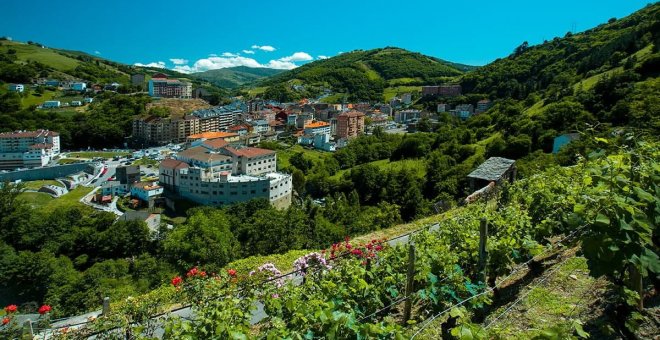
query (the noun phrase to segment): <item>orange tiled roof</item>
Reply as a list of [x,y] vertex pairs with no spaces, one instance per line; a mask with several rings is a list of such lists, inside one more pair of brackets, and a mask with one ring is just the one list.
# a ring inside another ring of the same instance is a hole
[[213,149],[218,149],[228,145],[230,143],[226,142],[223,138],[218,138],[214,139],[210,139],[203,142],[203,144]]
[[187,137],[187,138],[191,140],[202,139],[208,139],[225,138],[234,137],[238,136],[238,134],[229,132],[202,132],[204,133],[194,134]]
[[190,166],[187,163],[177,160],[169,158],[163,160],[160,165],[162,167],[170,169],[187,168]]
[[304,128],[314,128],[325,127],[330,126],[330,124],[326,122],[320,121],[316,122],[315,122],[305,125]]
[[275,154],[275,151],[267,149],[249,147],[239,148],[238,149],[231,147],[226,147],[225,149],[235,155],[250,158],[262,156],[266,155]]

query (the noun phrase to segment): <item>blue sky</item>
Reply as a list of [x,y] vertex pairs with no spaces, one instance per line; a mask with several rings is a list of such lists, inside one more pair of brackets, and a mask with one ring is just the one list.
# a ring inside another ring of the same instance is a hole
[[524,41],[536,44],[573,30],[579,32],[605,22],[612,17],[621,18],[645,6],[649,1],[624,0],[572,1],[561,0],[549,1],[444,1],[440,0],[372,1],[269,1],[255,0],[233,1],[170,1],[115,0],[111,1],[47,0],[13,1],[1,0],[0,5],[0,36],[8,36],[20,41],[32,40],[53,47],[78,50],[128,64],[152,64],[188,72],[239,65],[290,68],[315,60],[351,50],[395,46],[451,61],[475,65],[482,65],[511,53],[514,48]]

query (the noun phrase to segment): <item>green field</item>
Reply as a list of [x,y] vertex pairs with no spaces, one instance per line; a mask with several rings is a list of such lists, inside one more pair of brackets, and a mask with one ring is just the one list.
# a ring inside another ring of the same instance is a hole
[[19,60],[26,61],[30,60],[39,62],[47,65],[61,71],[73,70],[80,64],[78,60],[62,55],[51,49],[47,48],[41,48],[37,46],[17,42],[4,41],[1,47],[0,45],[0,49],[4,54],[9,48],[16,50],[16,54]]
[[37,190],[41,188],[42,186],[47,185],[53,185],[62,187],[61,183],[54,180],[36,180],[38,181],[33,181],[23,182],[23,185],[24,183],[26,189]]
[[383,94],[385,103],[386,102],[388,102],[393,98],[398,95],[401,95],[405,93],[421,93],[421,86],[397,86],[395,87],[389,87],[385,88]]
[[40,208],[48,212],[76,205],[83,205],[79,201],[81,198],[93,190],[93,188],[80,186],[58,198],[54,198],[47,194],[36,192],[24,192],[19,195],[19,198],[23,200],[35,208]]
[[321,99],[320,102],[325,103],[333,104],[334,103],[338,103],[342,102],[342,98],[346,95],[343,93],[334,93],[336,94],[332,94],[327,97]]
[[277,150],[278,168],[282,168],[290,166],[289,160],[293,155],[299,152],[303,152],[306,157],[311,159],[314,163],[322,161],[327,157],[332,157],[332,153],[315,150],[306,149],[299,145],[295,145],[285,150]]
[[128,152],[96,151],[88,151],[86,152],[72,152],[67,154],[67,158],[85,158],[90,159],[98,157],[106,158],[112,158],[116,156],[127,156],[132,154]]
[[267,87],[256,87],[248,90],[248,94],[251,96],[256,96],[262,94],[266,91]]

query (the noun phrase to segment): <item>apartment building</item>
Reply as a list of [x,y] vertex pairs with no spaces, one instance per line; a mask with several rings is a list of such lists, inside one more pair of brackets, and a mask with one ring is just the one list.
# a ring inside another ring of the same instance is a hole
[[160,73],[155,75],[149,80],[148,87],[148,92],[151,97],[168,98],[183,98],[185,99],[192,98],[192,83],[183,81],[176,79],[168,79],[166,75]]
[[337,116],[337,123],[336,134],[338,138],[351,138],[356,137],[364,132],[364,117],[365,117],[364,113],[357,111],[351,111],[349,112],[344,112]]
[[0,133],[0,169],[13,169],[25,167],[30,168],[43,166],[47,164],[60,153],[60,138],[57,132],[42,129],[34,131],[20,131]]

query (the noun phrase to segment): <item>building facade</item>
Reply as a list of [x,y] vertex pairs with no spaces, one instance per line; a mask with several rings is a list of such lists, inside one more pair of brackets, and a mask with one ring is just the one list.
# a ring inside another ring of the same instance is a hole
[[150,79],[148,85],[148,89],[150,97],[169,98],[178,98],[187,99],[192,98],[192,83],[182,81],[175,79],[168,79],[163,74],[154,75],[154,78]]
[[341,114],[337,117],[337,123],[336,134],[338,138],[351,138],[356,137],[360,134],[364,133],[364,117],[365,117],[364,113],[357,111],[351,111],[349,112],[345,112]]
[[0,133],[0,169],[12,169],[24,167],[30,168],[43,166],[47,164],[60,153],[60,138],[57,132],[46,130],[38,130],[34,131],[20,131],[4,133]]
[[202,145],[185,150],[175,155],[176,159],[165,159],[160,166],[160,183],[170,191],[180,196],[198,203],[206,205],[222,206],[258,198],[267,198],[275,207],[284,208],[291,204],[292,184],[291,175],[276,173],[276,156],[275,151],[248,147],[236,148],[228,146],[215,149],[206,145]]

